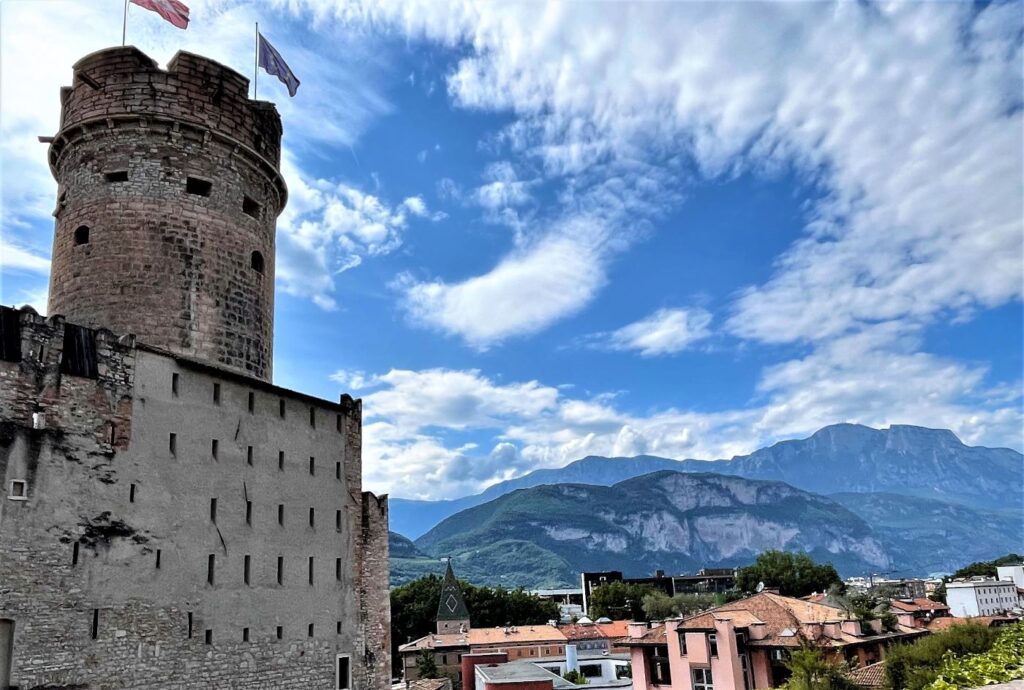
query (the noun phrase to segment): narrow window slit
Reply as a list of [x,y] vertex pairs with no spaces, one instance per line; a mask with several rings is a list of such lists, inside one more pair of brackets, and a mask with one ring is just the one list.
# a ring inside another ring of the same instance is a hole
[[262,275],[265,269],[265,261],[261,252],[257,251],[253,251],[251,254],[250,263],[251,269]]

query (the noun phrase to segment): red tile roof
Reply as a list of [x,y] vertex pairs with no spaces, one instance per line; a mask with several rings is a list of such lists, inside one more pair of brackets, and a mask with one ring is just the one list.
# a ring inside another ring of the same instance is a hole
[[[729,620],[738,628],[749,627],[755,624],[764,624],[764,638],[747,641],[752,646],[775,646],[796,647],[800,645],[809,624],[837,623],[853,618],[834,607],[766,592],[717,607],[712,610],[681,620],[678,628],[690,630],[705,630],[713,627],[717,620]],[[828,637],[821,631],[818,637],[818,642],[832,646],[840,646],[862,642],[866,638],[895,637],[926,634],[924,630],[899,625],[896,632],[876,634],[855,635],[842,631]],[[665,626],[661,625],[639,638],[629,638],[629,644],[663,644],[665,639]]]
[[907,600],[895,599],[890,602],[890,608],[897,611],[902,612],[937,611],[944,611],[949,610],[948,606],[942,603],[925,598],[916,598],[911,600]]
[[473,646],[499,644],[517,644],[542,642],[559,643],[565,644],[566,636],[559,628],[549,625],[535,625],[533,626],[513,626],[506,628],[471,628],[468,632],[469,643]]
[[928,624],[927,629],[932,632],[936,632],[946,630],[955,625],[964,624],[978,624],[988,627],[1009,624],[1017,621],[1017,618],[1006,616],[980,616],[967,618],[955,617],[942,617],[934,619]]
[[886,687],[887,681],[885,673],[885,661],[879,662],[855,669],[849,672],[849,677],[857,686],[865,688],[882,688]]

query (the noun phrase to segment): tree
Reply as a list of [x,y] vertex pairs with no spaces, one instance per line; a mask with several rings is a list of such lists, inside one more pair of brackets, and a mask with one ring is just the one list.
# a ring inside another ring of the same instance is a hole
[[825,592],[834,586],[841,588],[842,582],[835,568],[830,564],[816,564],[806,553],[793,553],[775,550],[769,550],[760,554],[753,565],[738,569],[737,584],[742,591],[753,592],[762,581],[766,587],[778,588],[781,595],[800,597],[816,592]]
[[428,649],[421,649],[415,660],[418,677],[424,679],[432,679],[440,677],[433,651]]
[[648,620],[643,609],[643,598],[654,590],[651,586],[616,581],[604,584],[594,589],[589,598],[588,607],[591,618],[596,618],[604,616],[615,619]]
[[997,577],[997,566],[1013,565],[1017,565],[1024,562],[1024,556],[1014,553],[1010,553],[1005,556],[989,561],[981,561],[972,563],[958,570],[953,574],[952,578],[991,577]]
[[951,655],[957,657],[969,654],[980,654],[990,650],[998,635],[998,631],[976,624],[965,623],[952,626],[948,630],[922,638],[912,644],[892,647],[887,652],[885,670],[890,687],[902,690],[921,690],[936,680],[945,657]]
[[576,685],[584,685],[588,683],[586,678],[580,670],[568,670],[561,676],[566,680]]
[[695,594],[681,593],[671,597],[658,589],[645,594],[642,600],[642,607],[647,620],[660,620],[680,616],[686,616],[706,610],[716,604],[715,596],[710,594]]
[[804,641],[800,649],[794,650],[786,664],[792,675],[784,687],[788,690],[854,690],[856,687],[846,674],[842,665],[837,661],[827,659],[819,649]]
[[[459,585],[468,607],[473,625],[479,627],[498,627],[508,625],[542,624],[559,617],[558,605],[551,601],[543,600],[520,589],[510,590],[500,588],[478,587],[460,580]],[[435,620],[441,590],[442,578],[436,575],[429,575],[395,588],[390,593],[391,604],[392,650],[393,672],[397,675],[401,673],[401,658],[398,652],[398,646],[419,638],[436,630]]]

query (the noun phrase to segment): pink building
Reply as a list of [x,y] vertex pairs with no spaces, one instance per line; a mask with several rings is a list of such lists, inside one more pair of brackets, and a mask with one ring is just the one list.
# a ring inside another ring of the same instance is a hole
[[750,690],[776,687],[788,680],[789,672],[784,665],[791,652],[807,642],[860,667],[882,660],[886,646],[928,633],[924,630],[898,625],[895,631],[884,631],[880,621],[860,622],[833,607],[765,592],[688,618],[649,625],[642,623],[632,624],[628,641],[632,653],[633,690]]

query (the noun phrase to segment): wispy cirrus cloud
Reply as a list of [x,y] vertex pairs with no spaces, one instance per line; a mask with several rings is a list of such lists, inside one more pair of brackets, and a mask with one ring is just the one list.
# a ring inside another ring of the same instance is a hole
[[625,352],[636,352],[642,356],[649,357],[678,353],[711,336],[711,313],[700,307],[690,308],[661,308],[644,318],[612,331],[589,334],[581,339],[582,344],[594,348]]
[[[503,134],[513,151],[542,163],[549,179],[565,186],[567,203],[540,234],[557,234],[573,218],[594,212],[575,203],[581,190],[618,178],[625,198],[636,206],[664,207],[665,200],[645,185],[647,176],[631,174],[639,162],[669,172],[678,186],[693,167],[704,178],[792,166],[830,193],[812,209],[805,236],[781,257],[774,277],[741,293],[727,328],[740,337],[775,342],[834,337],[885,319],[930,321],[948,312],[995,305],[1021,296],[1021,134],[1020,15],[1015,4],[761,4],[572,4],[494,3],[453,5],[430,2],[343,3],[323,12],[348,25],[369,25],[469,50],[448,78],[449,95],[462,108],[511,112],[517,119]],[[561,303],[540,318],[515,310],[493,314],[486,329],[462,315],[467,305],[482,300],[499,281],[528,299],[537,295],[535,285],[505,280],[511,266],[523,261],[522,246],[478,276],[452,285],[444,281],[408,285],[412,303],[432,316],[422,322],[461,336],[475,346],[543,328],[585,307],[605,282],[605,269],[617,253],[607,244],[599,259],[587,261],[589,289]],[[620,232],[636,216],[603,217]]]

